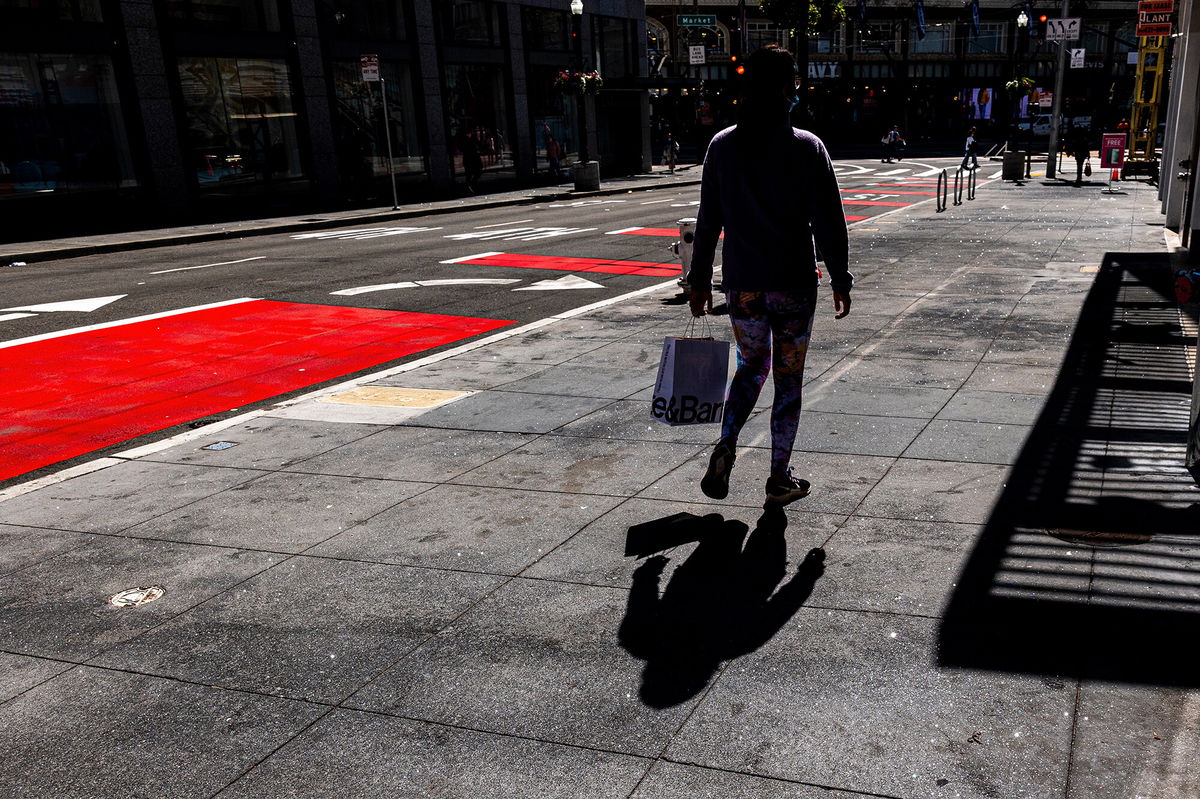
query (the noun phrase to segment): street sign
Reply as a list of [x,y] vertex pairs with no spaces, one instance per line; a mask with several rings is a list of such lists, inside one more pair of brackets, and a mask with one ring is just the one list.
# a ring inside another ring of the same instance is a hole
[[1172,13],[1175,9],[1174,0],[1141,0],[1138,4],[1138,13]]
[[677,15],[677,25],[682,26],[714,27],[717,23],[717,17],[714,15],[693,14],[689,15]]
[[689,51],[689,65],[701,65],[705,63],[705,49],[704,45],[690,45],[688,49]]
[[1164,23],[1138,24],[1135,34],[1138,38],[1146,37],[1170,36],[1173,31],[1173,24],[1169,23]]
[[1123,133],[1103,133],[1102,138],[1100,156],[1100,165],[1102,169],[1119,169],[1124,166],[1127,134]]
[[360,65],[362,76],[362,80],[368,82],[380,82],[379,56],[376,54],[364,54],[360,56]]
[[1052,41],[1067,41],[1076,40],[1080,37],[1081,25],[1081,18],[1061,18],[1047,20],[1045,39]]
[[1173,12],[1139,12],[1138,19],[1139,27],[1143,25],[1168,24],[1172,23]]
[[1082,48],[1075,49],[1073,48],[1069,50],[1070,56],[1070,68],[1083,68],[1085,65],[1085,58],[1086,50]]

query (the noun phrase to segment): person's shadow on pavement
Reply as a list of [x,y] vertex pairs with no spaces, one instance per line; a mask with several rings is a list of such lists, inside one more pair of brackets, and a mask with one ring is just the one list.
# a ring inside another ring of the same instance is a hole
[[[657,554],[635,569],[627,610],[619,630],[619,642],[629,653],[646,661],[639,698],[649,707],[664,708],[684,703],[701,692],[723,662],[753,652],[772,638],[807,600],[824,569],[825,552],[818,548],[809,552],[792,578],[780,586],[786,574],[786,515],[781,509],[766,510],[747,540],[747,525],[714,515],[694,519],[699,546],[675,571],[660,597],[659,582],[669,558]],[[679,517],[672,517],[672,526],[679,528]]]

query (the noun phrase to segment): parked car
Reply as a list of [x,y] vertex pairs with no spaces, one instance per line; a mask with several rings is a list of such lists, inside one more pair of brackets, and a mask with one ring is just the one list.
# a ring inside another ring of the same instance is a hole
[[[1018,122],[1018,128],[1024,132],[1032,132],[1033,137],[1049,137],[1051,131],[1053,118],[1051,114],[1041,114]],[[1082,127],[1090,129],[1092,124],[1092,116],[1081,116],[1069,117],[1063,116],[1061,119],[1060,134],[1064,134],[1073,127]]]

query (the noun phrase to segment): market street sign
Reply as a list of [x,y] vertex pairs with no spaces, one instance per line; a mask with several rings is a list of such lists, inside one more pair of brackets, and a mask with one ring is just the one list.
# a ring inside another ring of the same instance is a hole
[[718,18],[714,15],[692,14],[690,15],[677,15],[677,25],[682,26],[695,26],[712,27],[716,25]]

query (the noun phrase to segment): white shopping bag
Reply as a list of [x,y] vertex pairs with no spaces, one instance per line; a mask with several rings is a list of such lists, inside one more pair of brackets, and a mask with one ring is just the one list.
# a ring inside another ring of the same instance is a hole
[[727,382],[729,342],[707,338],[668,337],[664,339],[660,364],[651,406],[651,416],[671,426],[721,422]]

